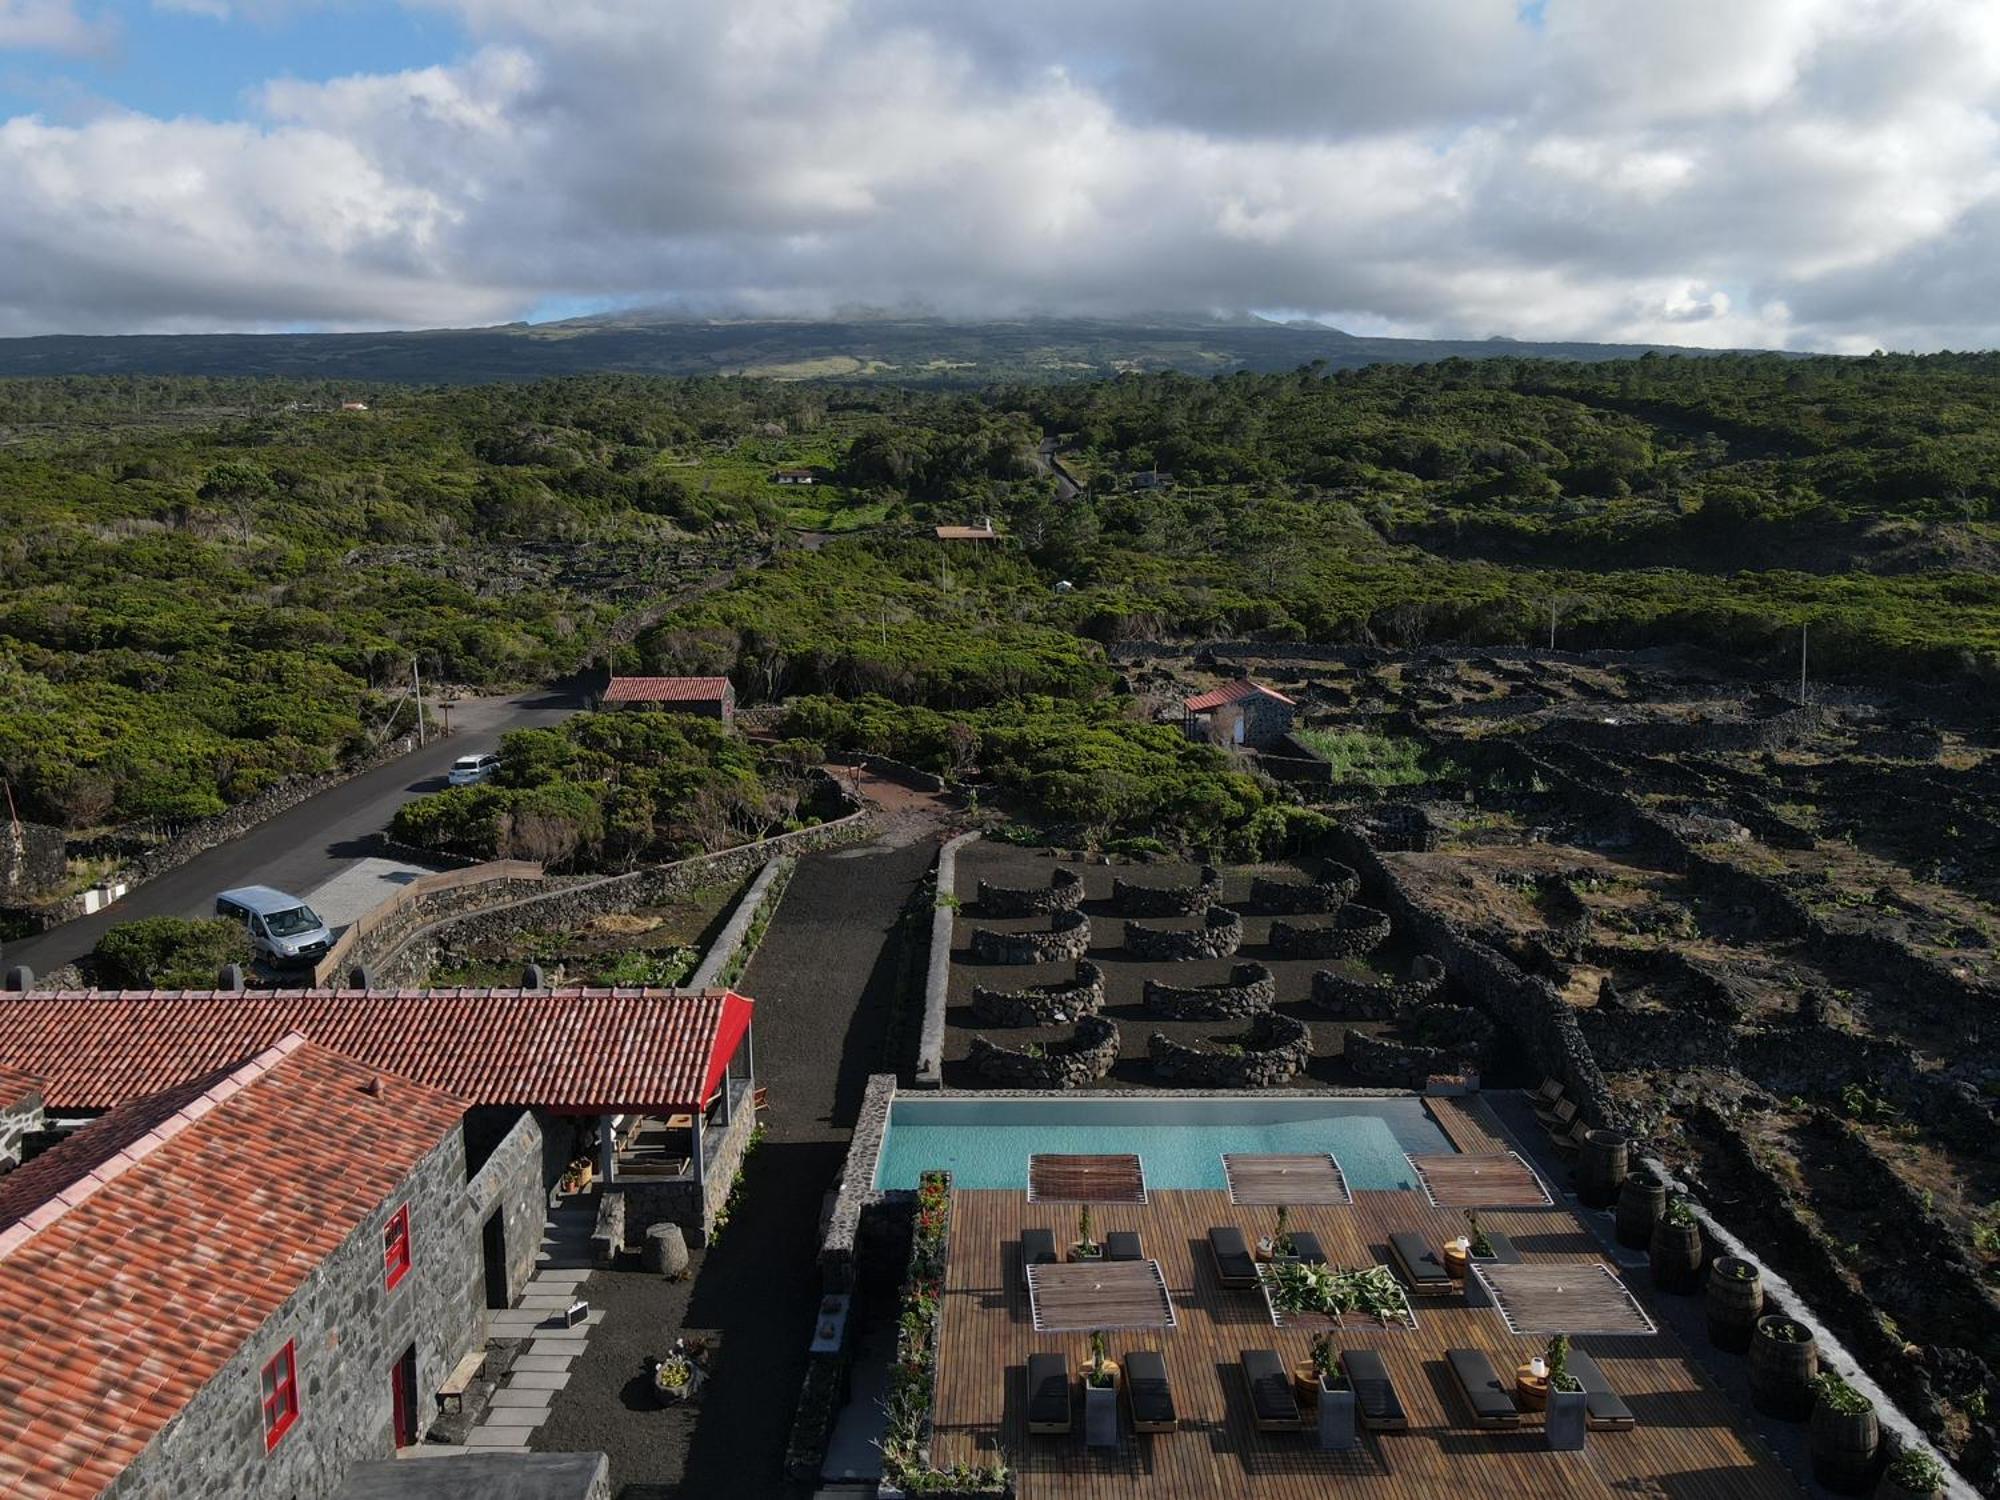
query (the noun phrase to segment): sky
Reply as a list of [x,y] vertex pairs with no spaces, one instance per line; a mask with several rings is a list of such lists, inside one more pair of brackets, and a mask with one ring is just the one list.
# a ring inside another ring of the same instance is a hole
[[469,326],[656,305],[699,315],[812,316],[864,306],[962,316],[1263,310],[1383,335],[1630,341],[1835,350],[1975,348],[2000,342],[2000,0],[836,0],[0,0],[0,335]]

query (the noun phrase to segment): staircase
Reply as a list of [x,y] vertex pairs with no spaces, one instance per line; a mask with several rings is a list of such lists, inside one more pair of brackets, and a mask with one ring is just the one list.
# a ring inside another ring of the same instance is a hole
[[516,1308],[488,1313],[488,1337],[529,1339],[468,1440],[468,1447],[527,1452],[534,1432],[546,1418],[555,1393],[566,1386],[573,1363],[583,1353],[590,1331],[605,1315],[596,1308],[576,1327],[564,1327],[563,1313],[575,1300],[592,1272],[591,1237],[597,1221],[597,1193],[565,1196],[546,1222],[535,1269]]

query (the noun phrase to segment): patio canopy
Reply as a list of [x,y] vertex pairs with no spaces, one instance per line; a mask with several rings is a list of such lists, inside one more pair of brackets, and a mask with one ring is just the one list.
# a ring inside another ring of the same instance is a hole
[[1243,1205],[1352,1205],[1353,1199],[1337,1159],[1329,1154],[1256,1154],[1224,1153],[1223,1161],[1232,1203]]
[[1434,1205],[1441,1208],[1546,1207],[1554,1202],[1538,1176],[1518,1153],[1508,1151],[1489,1153],[1406,1154],[1406,1158]]
[[1033,1326],[1040,1332],[1125,1329],[1170,1328],[1177,1326],[1173,1303],[1157,1260],[1084,1262],[1029,1266],[1028,1277]]
[[1473,1262],[1469,1273],[1479,1278],[1512,1334],[1651,1335],[1658,1330],[1626,1285],[1602,1261],[1558,1263],[1511,1263]]
[[1028,1201],[1035,1203],[1099,1203],[1142,1204],[1147,1201],[1141,1159],[1131,1154],[1088,1155],[1037,1153],[1030,1156]]

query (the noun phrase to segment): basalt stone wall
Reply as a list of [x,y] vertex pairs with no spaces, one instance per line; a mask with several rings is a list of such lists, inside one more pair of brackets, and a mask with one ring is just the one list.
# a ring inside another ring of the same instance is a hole
[[1856,736],[1854,748],[1857,754],[1888,759],[1935,762],[1943,752],[1943,737],[1937,730],[1921,728],[1879,728],[1860,731]]
[[1344,1056],[1356,1075],[1372,1082],[1404,1088],[1421,1089],[1431,1075],[1457,1073],[1464,1065],[1462,1055],[1449,1049],[1419,1046],[1350,1030],[1344,1034]]
[[1212,866],[1204,865],[1195,884],[1178,887],[1161,887],[1130,883],[1114,877],[1112,885],[1112,900],[1118,912],[1123,916],[1166,917],[1197,914],[1208,911],[1219,897],[1221,886],[1220,873]]
[[1070,1038],[1047,1044],[1035,1051],[1003,1048],[982,1035],[972,1037],[967,1058],[979,1076],[1004,1087],[1030,1089],[1070,1089],[1083,1086],[1106,1075],[1118,1059],[1120,1044],[1118,1027],[1101,1017],[1090,1016],[1077,1023]]
[[1011,1027],[1036,1027],[1075,1021],[1098,1012],[1104,1003],[1104,973],[1098,965],[1086,959],[1077,961],[1075,979],[1070,983],[1033,986],[1011,992],[974,985],[971,1004],[975,1016],[982,1024]]
[[0,1099],[0,1170],[20,1162],[23,1152],[23,1142],[29,1136],[39,1132],[46,1126],[42,1095],[37,1088],[16,1099]]
[[1242,939],[1242,920],[1240,914],[1227,908],[1213,907],[1205,914],[1203,927],[1187,930],[1161,930],[1127,923],[1124,932],[1124,946],[1133,957],[1146,961],[1175,961],[1229,957],[1237,951]]
[[975,961],[986,963],[1023,965],[1082,959],[1089,950],[1091,931],[1089,918],[1082,912],[1072,911],[1055,915],[1047,932],[1010,933],[982,928],[972,931],[969,948]]
[[1400,1013],[1436,999],[1443,992],[1445,981],[1444,965],[1432,955],[1420,955],[1413,965],[1411,977],[1401,981],[1358,981],[1330,971],[1316,971],[1312,977],[1310,1000],[1315,1009],[1331,1018],[1349,1020],[1390,1020]]
[[[482,1163],[464,1189],[479,1229],[496,1214],[500,1217],[509,1297],[519,1297],[534,1273],[548,1212],[548,1186],[545,1168],[545,1136],[540,1119],[530,1111],[520,1111],[518,1120]],[[553,1128],[567,1129],[566,1120]]]
[[1359,888],[1359,875],[1348,866],[1334,865],[1312,882],[1299,882],[1257,877],[1251,883],[1249,905],[1259,912],[1275,915],[1325,914],[1335,911],[1356,894]]
[[1202,1020],[1244,1018],[1269,1010],[1275,1001],[1275,981],[1269,969],[1259,963],[1237,963],[1227,981],[1211,985],[1175,986],[1148,979],[1143,983],[1143,1004],[1148,1013],[1171,1020]]
[[1358,958],[1369,954],[1390,936],[1392,919],[1379,909],[1350,903],[1338,910],[1330,923],[1308,926],[1275,919],[1270,925],[1269,942],[1274,951],[1288,957],[1329,959]]
[[11,822],[5,827],[0,827],[0,899],[15,901],[28,899],[63,880],[67,872],[66,842],[61,829],[48,825],[26,822]]
[[1644,721],[1607,724],[1595,719],[1562,719],[1537,730],[1534,737],[1604,749],[1654,754],[1758,751],[1788,748],[1827,732],[1836,721],[1825,708],[1814,706],[1753,718],[1706,721]]
[[1454,991],[1482,1009],[1514,1038],[1537,1069],[1560,1080],[1590,1126],[1599,1127],[1619,1124],[1615,1107],[1593,1053],[1578,1025],[1575,1012],[1549,983],[1526,974],[1512,960],[1466,933],[1450,920],[1412,899],[1394,872],[1366,840],[1350,829],[1337,829],[1330,840],[1335,853],[1362,873],[1364,885],[1398,924],[1441,961]]
[[856,1119],[835,1200],[824,1231],[818,1257],[823,1287],[830,1292],[851,1291],[854,1285],[857,1242],[862,1217],[868,1204],[879,1200],[874,1177],[898,1084],[894,1074],[870,1075]]
[[1439,846],[1440,834],[1436,821],[1424,808],[1411,804],[1386,804],[1369,812],[1368,820],[1374,840],[1383,848],[1411,852],[1432,852]]
[[1306,1067],[1312,1050],[1309,1028],[1297,1019],[1266,1011],[1253,1018],[1250,1029],[1240,1038],[1240,1053],[1188,1046],[1156,1032],[1149,1037],[1148,1052],[1154,1074],[1160,1081],[1192,1087],[1265,1088],[1281,1086]]
[[1085,894],[1084,882],[1078,873],[1058,866],[1052,873],[1049,885],[1036,887],[1012,887],[981,880],[977,885],[977,907],[982,914],[995,917],[1020,917],[1072,911],[1081,905]]

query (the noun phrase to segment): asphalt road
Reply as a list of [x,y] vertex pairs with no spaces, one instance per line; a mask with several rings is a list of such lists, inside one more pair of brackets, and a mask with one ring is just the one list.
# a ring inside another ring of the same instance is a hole
[[539,688],[517,697],[460,700],[450,711],[454,734],[324,792],[139,887],[107,909],[0,948],[0,962],[8,968],[23,964],[44,975],[87,954],[108,926],[150,916],[194,917],[212,915],[215,894],[231,887],[261,883],[295,894],[308,894],[375,851],[375,841],[400,805],[413,795],[440,789],[450,764],[460,755],[497,748],[500,735],[508,730],[555,724],[584,705],[580,688]]

